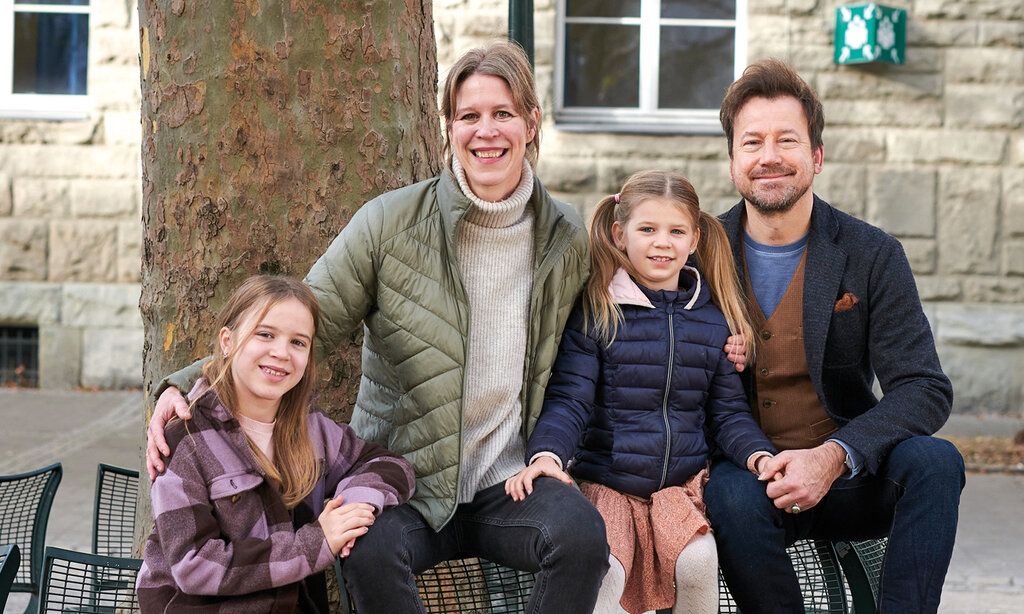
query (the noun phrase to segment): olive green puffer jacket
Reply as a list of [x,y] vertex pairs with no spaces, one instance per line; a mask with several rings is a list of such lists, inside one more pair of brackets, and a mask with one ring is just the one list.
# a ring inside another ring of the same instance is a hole
[[[362,376],[351,425],[361,437],[384,445],[409,459],[417,476],[416,493],[410,502],[435,529],[440,529],[455,511],[461,449],[463,381],[470,321],[468,304],[456,260],[456,238],[461,220],[471,204],[448,171],[441,176],[381,195],[360,208],[305,278],[320,301],[323,315],[317,341],[327,353],[363,322]],[[523,438],[530,434],[540,413],[545,389],[567,317],[589,272],[586,231],[579,216],[566,204],[553,200],[537,180],[529,204],[534,210],[534,266],[524,373],[508,375],[522,378]]]

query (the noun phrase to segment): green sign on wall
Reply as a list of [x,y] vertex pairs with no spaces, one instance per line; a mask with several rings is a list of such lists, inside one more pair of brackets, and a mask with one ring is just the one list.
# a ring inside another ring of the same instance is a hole
[[873,62],[883,62],[895,64],[903,64],[905,59],[907,13],[905,9],[889,7],[873,3],[842,6],[836,9],[836,22],[834,48],[834,63],[839,64],[857,64]]

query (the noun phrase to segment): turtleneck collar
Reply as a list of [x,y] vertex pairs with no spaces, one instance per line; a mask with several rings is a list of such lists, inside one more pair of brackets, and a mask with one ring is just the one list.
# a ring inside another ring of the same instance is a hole
[[534,180],[532,168],[524,158],[520,183],[507,199],[496,202],[484,201],[474,194],[470,188],[463,169],[460,164],[457,157],[452,156],[452,171],[462,192],[472,204],[465,214],[465,220],[479,226],[498,228],[511,226],[521,219],[534,188]]

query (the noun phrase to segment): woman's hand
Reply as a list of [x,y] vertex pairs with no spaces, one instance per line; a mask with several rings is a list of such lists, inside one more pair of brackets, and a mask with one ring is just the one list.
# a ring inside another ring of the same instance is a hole
[[557,461],[548,456],[540,456],[533,461],[530,466],[525,468],[517,474],[506,480],[505,491],[515,501],[522,501],[532,493],[534,479],[543,476],[553,477],[567,484],[572,484],[572,478],[560,468]]
[[165,470],[162,456],[170,456],[170,450],[164,435],[164,430],[168,421],[176,415],[183,420],[191,419],[191,415],[188,403],[176,387],[170,386],[164,390],[158,399],[147,429],[146,463],[149,476],[151,481]]
[[747,358],[747,349],[745,339],[742,334],[736,334],[728,337],[724,350],[726,352],[728,360],[733,363],[737,372],[741,372],[745,369]]
[[374,507],[366,503],[355,503],[343,505],[343,497],[339,496],[328,501],[318,519],[333,554],[347,557],[357,538],[365,534],[374,521]]

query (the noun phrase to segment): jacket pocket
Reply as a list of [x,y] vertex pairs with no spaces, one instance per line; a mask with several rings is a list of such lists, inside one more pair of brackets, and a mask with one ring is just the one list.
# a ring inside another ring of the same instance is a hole
[[234,501],[243,493],[253,490],[264,481],[262,477],[254,473],[240,472],[239,473],[227,474],[216,477],[209,484],[209,495],[211,500],[230,498]]

